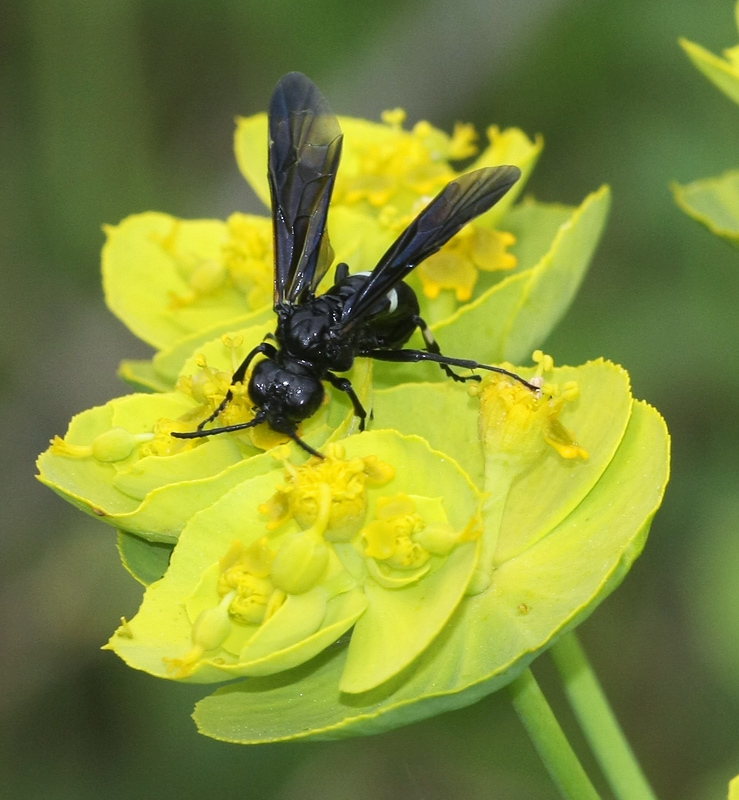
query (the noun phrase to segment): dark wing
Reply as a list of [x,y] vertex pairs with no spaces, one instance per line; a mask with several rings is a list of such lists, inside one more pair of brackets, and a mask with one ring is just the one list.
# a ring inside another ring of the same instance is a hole
[[362,287],[346,304],[342,318],[342,330],[348,330],[370,312],[377,302],[420,263],[438,250],[470,221],[488,210],[499,201],[520,177],[521,171],[516,166],[500,166],[493,168],[485,168],[462,175],[451,182],[426,206],[383,256]]
[[328,241],[325,229],[328,209],[341,154],[342,136],[338,122],[320,91],[305,75],[295,72],[282,77],[272,96],[269,112],[269,155],[268,176],[272,201],[275,256],[274,305],[285,303],[297,304],[311,297],[330,264],[326,256]]

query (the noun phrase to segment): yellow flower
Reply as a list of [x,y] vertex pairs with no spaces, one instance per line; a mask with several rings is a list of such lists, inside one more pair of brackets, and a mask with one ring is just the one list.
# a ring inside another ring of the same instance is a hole
[[420,264],[417,271],[425,296],[435,300],[443,289],[454,290],[457,302],[466,302],[471,299],[478,276],[478,271],[510,270],[516,266],[517,258],[506,250],[517,241],[511,233],[480,227],[473,222],[461,231],[443,248]]
[[424,565],[430,558],[430,552],[415,540],[415,535],[424,529],[424,521],[416,511],[415,503],[408,495],[400,494],[393,497],[382,497],[378,499],[375,519],[361,531],[365,542],[365,556],[379,560],[396,569],[416,569]]
[[271,301],[273,276],[272,231],[270,219],[236,212],[227,219],[219,250],[208,258],[187,246],[187,240],[183,233],[183,220],[173,219],[170,231],[164,236],[151,235],[172,261],[189,288],[185,293],[171,293],[171,310],[177,310],[200,302],[229,288],[234,288],[245,297],[248,308],[255,309],[262,307]]
[[[409,130],[404,129],[405,112],[401,108],[382,114],[383,124],[341,119],[348,143],[336,183],[334,203],[358,208],[366,213],[376,214],[381,224],[399,234],[429,201],[459,174],[448,161],[477,155],[477,133],[471,124],[457,124],[451,137],[422,120]],[[471,298],[479,271],[509,270],[516,266],[516,257],[506,249],[516,242],[512,234],[487,228],[483,222],[475,221],[455,237],[438,253],[422,264],[418,271],[423,291],[428,298],[435,299],[443,289],[454,290],[457,301],[464,302]],[[499,141],[517,132],[501,132],[492,126],[488,131],[491,146],[500,146]]]
[[559,420],[559,415],[566,404],[577,399],[579,392],[577,383],[569,383],[561,387],[543,382],[543,373],[553,368],[553,359],[536,350],[533,358],[538,364],[537,372],[532,382],[541,386],[541,390],[535,393],[525,386],[506,375],[493,374],[477,386],[471,387],[470,391],[480,397],[480,434],[487,452],[514,465],[525,466],[543,453],[547,445],[553,447],[563,458],[570,459],[578,458],[588,459],[588,452],[577,444],[572,433],[568,431]]
[[315,526],[318,521],[323,529],[319,532],[329,541],[347,541],[355,535],[365,517],[367,502],[366,485],[380,485],[390,480],[394,474],[393,468],[372,455],[345,460],[343,447],[334,443],[326,448],[325,459],[313,457],[301,466],[295,466],[285,461],[286,481],[268,502],[260,506],[260,511],[272,517],[268,527],[274,529],[293,517],[304,528]]

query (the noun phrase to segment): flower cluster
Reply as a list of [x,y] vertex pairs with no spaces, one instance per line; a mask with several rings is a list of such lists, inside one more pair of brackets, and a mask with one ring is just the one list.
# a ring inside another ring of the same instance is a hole
[[[556,369],[551,358],[535,350],[533,367],[513,367],[535,349],[567,309],[597,244],[609,206],[605,186],[574,208],[507,196],[411,275],[423,309],[446,353],[513,369],[539,391],[496,372],[468,388],[446,380],[436,365],[382,365],[373,376],[369,360],[358,359],[349,375],[361,404],[374,410],[370,431],[360,433],[349,398],[334,392],[300,429],[300,438],[323,455],[313,458],[267,425],[201,439],[173,438],[209,419],[229,391],[234,395],[218,421],[225,425],[249,422],[255,414],[243,384],[230,385],[236,367],[273,329],[270,219],[235,213],[226,220],[182,220],[160,213],[137,214],[108,229],[102,267],[110,309],[157,351],[151,360],[124,362],[120,374],[139,391],[79,414],[39,459],[39,478],[62,496],[115,528],[123,564],[146,588],[140,611],[116,631],[107,646],[133,667],[165,679],[209,683],[249,677],[202,700],[196,711],[197,724],[209,736],[240,742],[354,735],[384,730],[473,701],[512,679],[561,632],[581,620],[618,584],[641,548],[667,479],[667,435],[655,410],[632,399],[626,371],[605,361]],[[378,123],[339,117],[346,143],[328,224],[335,258],[358,271],[371,269],[389,244],[432,195],[456,175],[455,160],[477,157],[471,168],[513,162],[527,178],[543,146],[520,131],[489,128],[480,150],[473,127],[459,124],[449,136],[423,121],[407,128],[403,111],[393,110]],[[239,120],[235,150],[242,172],[266,201],[266,115]]]

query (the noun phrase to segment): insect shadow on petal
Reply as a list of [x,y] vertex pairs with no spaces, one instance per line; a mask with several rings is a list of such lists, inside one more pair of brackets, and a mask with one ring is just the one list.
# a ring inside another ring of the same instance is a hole
[[[420,263],[434,253],[469,222],[496,204],[521,176],[516,165],[479,169],[454,178],[415,218],[382,257],[373,271],[350,275],[347,263],[337,264],[333,286],[317,297],[316,291],[330,264],[326,227],[328,210],[341,156],[342,135],[339,123],[319,89],[304,74],[289,73],[278,82],[270,102],[268,178],[271,193],[275,255],[274,290],[275,332],[253,349],[234,372],[231,385],[243,382],[254,359],[260,355],[249,377],[248,394],[256,415],[246,423],[206,429],[233,400],[231,388],[215,411],[192,432],[172,432],[176,438],[197,438],[246,429],[265,422],[294,441],[310,454],[322,456],[297,435],[298,424],[314,415],[325,399],[323,380],[349,396],[363,431],[367,415],[349,379],[336,374],[350,370],[356,356],[391,362],[433,361],[455,381],[480,380],[478,375],[459,376],[451,367],[502,372],[537,392],[537,387],[503,368],[443,355],[427,323],[421,318],[417,294],[403,279]],[[420,330],[425,346],[423,350],[403,348],[416,329]]]

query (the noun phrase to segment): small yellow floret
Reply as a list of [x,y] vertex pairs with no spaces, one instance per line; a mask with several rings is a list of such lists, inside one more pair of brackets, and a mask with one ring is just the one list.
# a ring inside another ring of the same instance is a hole
[[431,299],[437,298],[442,290],[454,290],[457,302],[466,302],[471,299],[480,269],[488,272],[513,269],[517,263],[516,256],[508,252],[508,248],[515,244],[515,238],[511,233],[494,230],[472,223],[457,234],[447,245],[420,264],[417,271],[420,278],[424,294]]
[[401,128],[407,117],[406,111],[401,108],[394,108],[396,109],[386,110],[381,113],[381,118],[383,122],[391,127]]
[[[419,200],[423,206],[455,176],[448,162],[451,138],[422,120],[409,131],[402,128],[406,113],[401,108],[382,113],[383,125],[365,123],[356,128],[352,144],[352,167],[339,172],[334,195],[335,203],[360,207],[380,216],[384,224],[394,230],[399,230],[406,225],[417,211]],[[391,216],[387,211],[389,204],[395,208],[396,214]],[[462,140],[469,135],[462,133]]]
[[569,383],[560,388],[557,384],[543,384],[543,373],[553,367],[552,358],[538,351],[534,355],[534,360],[538,362],[537,372],[530,382],[543,387],[537,394],[512,378],[498,374],[493,374],[476,387],[471,387],[470,391],[480,397],[480,434],[488,453],[495,453],[523,465],[535,459],[544,452],[546,445],[553,447],[564,459],[588,458],[588,452],[576,442],[572,433],[567,430],[558,419],[564,405],[577,399],[579,391],[577,383]]
[[214,650],[221,646],[231,632],[232,625],[229,613],[229,606],[234,598],[236,592],[232,591],[223,597],[218,606],[203,610],[198,616],[192,627],[191,635],[193,646],[184,657],[176,658],[164,658],[168,673],[173,677],[181,679],[192,675],[205,652]]
[[[103,463],[113,463],[125,460],[132,455],[138,445],[149,442],[155,438],[155,433],[147,433],[133,434],[124,428],[117,426],[101,433],[96,436],[89,445],[74,445],[56,435],[51,441],[51,452],[56,455],[72,458],[85,458],[92,457]],[[141,451],[143,455],[146,448],[144,447]]]
[[221,246],[221,252],[214,257],[207,258],[196,252],[188,249],[181,238],[182,228],[181,220],[174,220],[170,231],[167,235],[153,237],[172,260],[188,288],[186,292],[170,293],[170,308],[175,311],[186,308],[231,286],[244,295],[248,309],[259,309],[271,302],[273,273],[271,221],[267,218],[236,213],[227,218],[225,238]]
[[270,546],[266,537],[262,537],[247,547],[238,541],[234,542],[227,553],[220,562],[221,572],[217,587],[218,593],[223,597],[233,593],[228,606],[228,612],[231,618],[243,623],[259,625],[269,617],[268,611],[274,612],[273,595],[277,589],[271,579],[271,572],[276,553]]
[[427,525],[416,509],[416,504],[408,495],[401,493],[394,496],[378,498],[374,519],[362,529],[362,537],[365,543],[364,553],[367,558],[374,559],[394,569],[403,570],[417,570],[428,562],[432,554],[447,555],[461,539],[449,524],[437,522]]
[[475,155],[478,150],[477,143],[478,135],[473,124],[469,123],[461,123],[459,122],[455,124],[450,143],[448,157],[452,160],[458,160],[468,158]]
[[304,464],[297,467],[285,461],[286,481],[268,502],[260,506],[260,511],[270,516],[269,529],[277,528],[289,519],[294,518],[304,528],[313,527],[315,532],[331,541],[347,541],[355,535],[365,516],[367,501],[366,485],[377,485],[388,482],[394,475],[393,468],[373,456],[344,459],[344,449],[336,443],[326,447],[326,457],[322,459],[313,457]]
[[[218,417],[218,425],[225,426],[247,422],[254,418],[253,404],[248,394],[248,380],[232,384],[232,372],[218,370],[209,366],[205,357],[201,353],[196,360],[197,372],[190,376],[180,376],[176,385],[177,390],[192,397],[201,406],[180,418],[183,427],[173,427],[172,430],[193,431],[200,422],[206,419],[218,408],[228,392],[230,391],[232,399]],[[242,358],[237,352],[243,345],[243,339],[239,336],[233,337],[223,336],[223,345],[230,357],[234,371],[238,366]],[[185,440],[179,439],[175,441],[199,442],[198,439]],[[252,429],[247,429],[244,433],[248,435]]]
[[250,308],[255,309],[271,303],[273,287],[272,229],[268,219],[234,213],[227,220],[228,239],[222,248],[224,265],[235,287],[245,295]]

